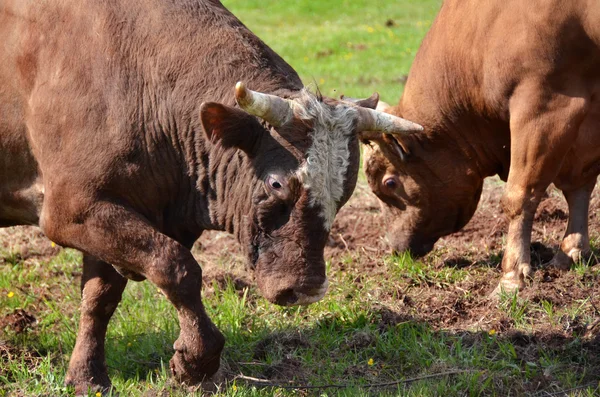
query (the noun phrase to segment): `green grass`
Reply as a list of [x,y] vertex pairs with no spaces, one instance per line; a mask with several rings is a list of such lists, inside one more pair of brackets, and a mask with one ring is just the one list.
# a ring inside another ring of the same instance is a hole
[[422,39],[430,26],[434,16],[441,4],[441,0],[404,0],[400,1],[382,0],[374,2],[367,0],[300,0],[290,1],[268,0],[224,0],[224,4],[254,32],[296,69],[306,85],[316,84],[325,95],[336,97],[342,94],[352,97],[367,97],[376,91],[380,93],[381,99],[389,103],[396,103],[403,88],[403,82]]
[[[365,274],[360,283],[356,283],[355,272],[330,268],[332,287],[325,300],[307,307],[283,308],[272,305],[261,298],[254,287],[236,290],[231,282],[220,287],[216,282],[212,285],[214,292],[205,297],[206,310],[228,340],[221,363],[226,380],[219,385],[218,395],[238,396],[305,395],[297,390],[258,387],[234,376],[238,374],[257,378],[273,379],[285,386],[288,381],[308,385],[343,385],[347,387],[323,390],[321,395],[450,395],[519,395],[527,392],[528,384],[548,375],[562,388],[577,387],[585,381],[592,347],[579,337],[572,338],[559,345],[531,344],[526,351],[510,337],[501,336],[493,330],[445,331],[420,320],[417,312],[392,318],[408,311],[397,308],[398,296],[391,296],[395,287],[445,290],[459,284],[468,276],[465,270],[437,274],[429,266],[405,256],[384,258],[388,273],[384,279]],[[80,254],[66,248],[47,263],[30,266],[12,262],[10,253],[1,265],[0,292],[1,316],[20,308],[36,314],[39,322],[29,331],[18,334],[6,329],[3,337],[13,351],[0,357],[0,395],[69,395],[73,391],[62,386],[77,327],[78,281],[72,274],[79,271]],[[178,333],[176,312],[151,283],[130,283],[108,329],[107,358],[112,384],[124,395],[166,395],[181,396],[201,393],[176,384],[169,378],[168,361],[172,353],[171,345]],[[516,296],[506,295],[498,306],[516,323],[516,328],[529,329],[529,318],[548,309],[548,303],[530,303]],[[372,389],[367,386],[430,374],[462,370],[466,372],[386,387]],[[552,314],[553,318],[565,315],[572,319],[582,314],[565,310],[564,314]],[[575,302],[571,310],[581,310],[586,302]]]

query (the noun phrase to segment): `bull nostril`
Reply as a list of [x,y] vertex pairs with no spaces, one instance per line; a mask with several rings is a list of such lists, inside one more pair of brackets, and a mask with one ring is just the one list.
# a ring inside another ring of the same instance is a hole
[[423,249],[425,253],[426,254],[432,251],[434,247],[434,243],[425,243]]
[[287,306],[292,305],[298,301],[298,297],[294,290],[290,288],[289,288],[279,292],[275,298],[275,302],[278,304],[283,306]]
[[425,256],[430,252],[431,252],[434,246],[434,243],[423,243],[425,244],[420,244],[412,246],[411,246],[409,250],[412,256],[416,258],[420,258]]
[[434,249],[435,240],[426,242],[418,241],[414,241],[408,242],[404,241],[396,242],[390,244],[392,253],[394,255],[400,256],[408,252],[413,258],[420,258],[426,255]]

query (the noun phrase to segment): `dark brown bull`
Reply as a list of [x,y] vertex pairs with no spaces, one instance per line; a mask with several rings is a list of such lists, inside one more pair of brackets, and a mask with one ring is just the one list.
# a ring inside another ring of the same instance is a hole
[[394,222],[388,237],[397,252],[408,249],[421,256],[430,251],[438,238],[459,230],[470,220],[477,206],[485,177],[497,174],[508,183],[501,204],[510,221],[505,253],[502,262],[503,276],[496,293],[502,288],[509,290],[524,286],[524,279],[530,272],[530,238],[535,211],[547,187],[552,183],[564,192],[569,208],[569,222],[560,249],[552,261],[553,265],[565,268],[589,250],[588,221],[589,200],[600,169],[600,106],[598,100],[600,92],[600,3],[581,0],[565,1],[554,0],[525,2],[514,0],[468,1],[446,0],[416,56],[402,99],[388,112],[414,120],[424,126],[423,132],[396,139],[380,136],[372,140],[378,143],[366,157],[365,168],[371,188],[384,204],[388,215]]
[[[0,163],[0,225],[38,224],[52,241],[84,252],[80,329],[66,378],[81,393],[92,387],[110,387],[105,362],[104,341],[107,324],[120,299],[128,279],[148,279],[160,288],[177,309],[181,330],[170,365],[176,378],[192,384],[217,371],[224,338],[207,316],[201,302],[201,269],[189,251],[194,241],[207,229],[225,230],[236,235],[247,251],[262,293],[269,301],[282,305],[307,304],[321,299],[327,288],[323,252],[329,229],[337,211],[348,199],[355,185],[359,160],[358,144],[360,131],[377,130],[394,133],[417,128],[414,124],[355,104],[318,97],[306,91],[294,70],[215,0],[145,0],[139,1],[47,0],[0,0]],[[246,90],[238,79],[267,94]]]

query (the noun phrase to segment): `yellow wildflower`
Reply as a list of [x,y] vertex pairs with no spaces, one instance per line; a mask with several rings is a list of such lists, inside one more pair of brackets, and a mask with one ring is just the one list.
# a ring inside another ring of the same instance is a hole
[[232,389],[234,392],[237,391],[237,386],[234,384],[232,387]]
[[7,293],[7,297],[10,298],[11,298],[15,295],[14,292],[11,291]]
[[96,397],[101,397],[102,395],[102,393],[100,392],[96,392],[95,396],[96,394]]
[[375,30],[373,27],[369,26],[368,25],[367,30],[369,33],[373,33]]
[[496,330],[492,329],[491,330],[490,329],[488,333],[490,336],[494,336],[496,334]]
[[56,247],[56,243],[52,242],[51,241],[51,246],[52,248]]
[[370,358],[368,361],[368,365],[371,366],[375,365],[374,364],[374,362],[373,358]]

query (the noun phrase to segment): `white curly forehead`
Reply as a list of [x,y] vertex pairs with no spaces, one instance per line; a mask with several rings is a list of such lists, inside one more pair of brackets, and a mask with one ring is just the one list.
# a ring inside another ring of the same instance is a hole
[[350,156],[349,144],[352,137],[356,112],[352,107],[340,105],[336,106],[330,106],[323,103],[312,95],[307,93],[301,100],[304,107],[300,109],[302,118],[313,119],[312,144],[305,154],[305,160],[297,171],[297,176],[309,194],[311,206],[321,206],[320,216],[324,219],[324,228],[329,231],[337,214],[338,204],[343,196]]

